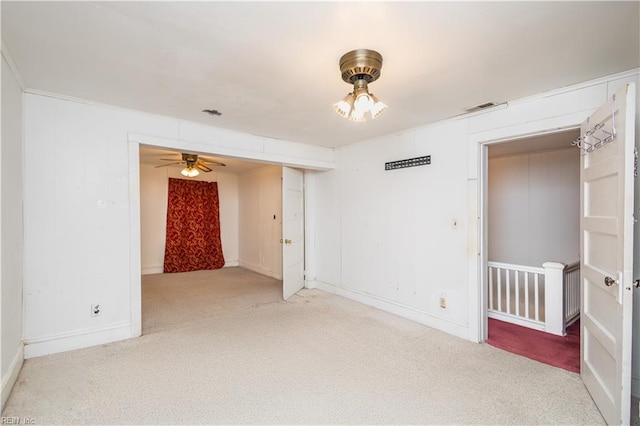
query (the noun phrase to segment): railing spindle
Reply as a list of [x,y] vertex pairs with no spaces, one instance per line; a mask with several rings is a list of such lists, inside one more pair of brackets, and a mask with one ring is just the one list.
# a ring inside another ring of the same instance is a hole
[[489,267],[489,309],[493,310],[493,273],[494,269],[491,267]]
[[525,318],[529,319],[530,318],[529,307],[529,272],[524,272],[525,282]]
[[498,303],[498,311],[502,312],[501,285],[501,268],[497,268],[497,283]]
[[510,314],[511,313],[510,304],[511,299],[510,298],[510,274],[511,270],[507,269],[505,270],[506,274],[506,312]]
[[539,275],[535,273],[534,278],[534,300],[535,320],[539,322]]
[[519,273],[516,269],[515,274],[515,298],[516,310],[515,312],[517,316],[520,316],[520,307],[519,286]]

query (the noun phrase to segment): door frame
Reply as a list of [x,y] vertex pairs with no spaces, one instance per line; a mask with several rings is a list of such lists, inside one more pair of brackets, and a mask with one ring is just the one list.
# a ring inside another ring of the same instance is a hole
[[560,133],[573,130],[580,130],[580,126],[568,126],[570,127],[559,128],[548,131],[538,132],[531,134],[519,135],[513,138],[507,138],[485,141],[480,144],[478,152],[479,160],[479,193],[480,219],[479,223],[480,229],[480,269],[479,274],[480,290],[482,301],[481,321],[482,331],[482,342],[486,341],[488,337],[488,299],[487,276],[483,271],[487,271],[488,265],[488,246],[489,242],[488,231],[488,223],[489,219],[488,208],[488,183],[489,163],[488,154],[489,146],[500,143],[508,143],[539,136]]
[[[285,161],[279,162],[266,160],[258,153],[253,157],[250,152],[225,152],[226,149],[182,140],[135,133],[128,133],[129,175],[129,221],[130,233],[129,246],[130,254],[129,258],[130,308],[130,338],[142,336],[142,299],[141,230],[140,183],[140,156],[139,151],[140,145],[147,145],[162,148],[206,153],[212,155],[218,155],[279,166],[284,166],[296,168],[303,170],[328,170],[311,164],[305,165],[303,160],[300,164],[292,164]],[[303,218],[305,229],[308,227],[306,214]],[[302,249],[306,252],[306,233]],[[306,264],[306,254],[304,258]],[[306,199],[302,201],[306,203]]]
[[[470,160],[469,181],[469,235],[470,247],[475,240],[476,256],[469,255],[469,340],[482,343],[486,341],[488,336],[488,319],[487,312],[488,295],[486,274],[488,258],[488,205],[487,201],[488,183],[488,147],[493,144],[509,142],[545,135],[579,129],[581,124],[591,112],[587,111],[538,121],[533,123],[525,123],[489,132],[478,133],[470,136],[470,159],[475,159],[475,165]],[[470,254],[474,253],[469,249]]]

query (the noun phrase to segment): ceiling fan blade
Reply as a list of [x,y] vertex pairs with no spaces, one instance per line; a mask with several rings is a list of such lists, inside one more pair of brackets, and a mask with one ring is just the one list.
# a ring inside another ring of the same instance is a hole
[[220,162],[214,161],[201,161],[202,164],[210,165],[219,166],[225,167],[227,165],[225,164]]
[[213,170],[211,169],[205,165],[200,161],[199,160],[196,164],[196,167],[201,170],[205,172],[210,172]]
[[180,161],[182,160],[178,160],[175,158],[169,159],[165,158],[161,158],[160,160],[165,161]]
[[172,165],[182,164],[182,162],[172,162],[174,163],[169,163],[155,166],[155,168],[162,167],[164,167]]

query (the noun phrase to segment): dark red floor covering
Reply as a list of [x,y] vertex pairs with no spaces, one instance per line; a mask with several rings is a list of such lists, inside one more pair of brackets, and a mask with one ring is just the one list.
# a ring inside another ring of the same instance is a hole
[[580,331],[579,320],[567,328],[567,336],[558,336],[489,318],[489,322],[487,343],[493,346],[534,360],[570,371],[580,373]]

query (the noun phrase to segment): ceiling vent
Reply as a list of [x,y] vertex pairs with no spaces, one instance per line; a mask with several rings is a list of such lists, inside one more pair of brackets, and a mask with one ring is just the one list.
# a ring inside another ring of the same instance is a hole
[[479,105],[463,109],[468,113],[472,113],[492,108],[493,107],[497,106],[500,104],[493,102],[488,102]]

